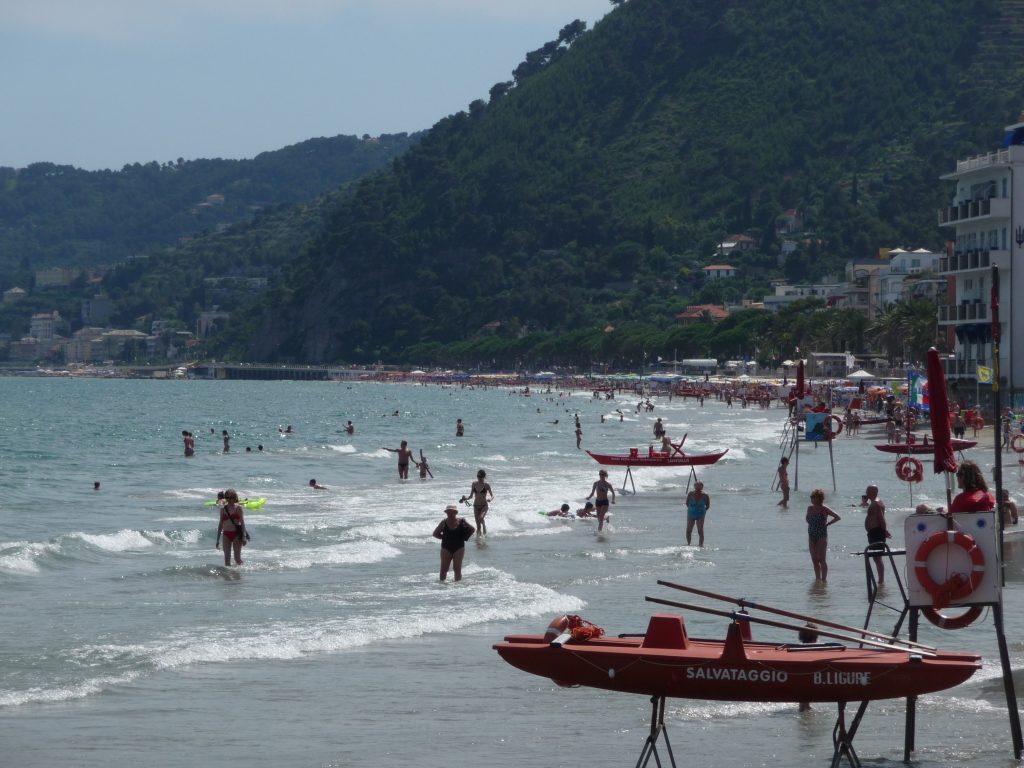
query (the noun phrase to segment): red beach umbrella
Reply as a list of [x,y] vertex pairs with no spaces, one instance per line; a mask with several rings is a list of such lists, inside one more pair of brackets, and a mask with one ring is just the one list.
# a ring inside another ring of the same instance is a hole
[[927,354],[927,374],[929,394],[931,428],[934,445],[934,473],[950,472],[954,473],[957,468],[951,441],[948,395],[944,373],[938,351],[932,347]]
[[802,398],[805,393],[805,372],[803,360],[800,360],[797,367],[796,380],[796,394],[797,398]]

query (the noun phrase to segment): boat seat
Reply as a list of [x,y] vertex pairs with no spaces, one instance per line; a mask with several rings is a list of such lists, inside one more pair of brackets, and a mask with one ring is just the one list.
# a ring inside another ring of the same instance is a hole
[[683,617],[677,614],[652,614],[641,648],[685,649],[687,645],[687,636]]

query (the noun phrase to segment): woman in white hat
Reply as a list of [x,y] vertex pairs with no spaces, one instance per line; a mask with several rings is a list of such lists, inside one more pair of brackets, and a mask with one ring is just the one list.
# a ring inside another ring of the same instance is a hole
[[458,508],[454,505],[448,505],[445,510],[446,518],[440,522],[433,532],[433,537],[441,541],[440,581],[445,581],[450,566],[454,565],[454,581],[461,581],[461,568],[465,551],[464,544],[475,532],[475,528],[464,519],[458,516]]

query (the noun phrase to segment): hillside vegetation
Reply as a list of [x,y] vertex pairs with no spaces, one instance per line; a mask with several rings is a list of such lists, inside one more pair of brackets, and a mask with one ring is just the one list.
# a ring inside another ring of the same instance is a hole
[[33,270],[53,266],[94,268],[111,266],[156,247],[176,244],[181,239],[212,232],[249,219],[264,208],[310,200],[385,165],[415,142],[415,138],[404,134],[366,140],[351,136],[313,139],[246,160],[211,159],[125,165],[120,171],[91,171],[39,162],[22,169],[0,167],[0,289],[16,284],[29,288]]
[[[879,247],[906,243],[941,248],[934,212],[950,195],[937,179],[960,157],[991,148],[1004,124],[1016,119],[1024,74],[1006,34],[1021,27],[1012,0],[913,0],[840,4],[803,0],[629,0],[587,32],[567,27],[557,40],[528,55],[511,82],[495,85],[490,98],[440,122],[387,172],[362,181],[354,195],[327,213],[322,229],[280,281],[260,315],[235,326],[225,348],[246,359],[299,361],[450,360],[507,364],[532,359],[639,357],[639,344],[625,343],[626,336],[682,346],[680,354],[727,353],[706,329],[673,329],[673,314],[694,301],[766,294],[770,276],[809,280],[839,271],[845,259],[873,257]],[[754,235],[759,248],[729,261],[742,269],[743,280],[704,286],[700,267],[715,261],[715,244],[733,231]],[[805,215],[803,247],[779,267],[775,218],[791,207]]]

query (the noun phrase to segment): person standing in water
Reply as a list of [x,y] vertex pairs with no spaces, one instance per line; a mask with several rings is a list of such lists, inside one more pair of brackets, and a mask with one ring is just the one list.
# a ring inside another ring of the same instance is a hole
[[191,432],[183,429],[182,435],[184,446],[184,457],[194,457],[194,452],[195,442]]
[[220,549],[222,534],[224,539],[223,547],[225,566],[231,566],[231,554],[233,550],[236,565],[242,565],[241,550],[248,538],[245,526],[243,508],[239,503],[237,492],[233,489],[228,489],[224,494],[224,505],[220,507],[220,519],[215,547]]
[[784,509],[788,509],[788,503],[790,495],[790,487],[788,475],[788,465],[789,461],[788,457],[781,457],[777,471],[779,488],[782,493],[782,500],[777,504]]
[[465,519],[458,517],[458,508],[454,505],[448,505],[445,510],[446,517],[438,524],[433,533],[434,538],[441,540],[440,563],[440,581],[445,581],[450,566],[454,566],[454,581],[460,581],[462,577],[461,570],[465,552],[465,543],[473,534],[476,530]]
[[464,437],[464,425],[462,419],[458,417],[456,425],[456,437]]
[[[485,518],[489,508],[489,500],[493,500],[494,496],[491,487],[485,480],[486,474],[485,470],[480,469],[477,474],[477,480],[471,484],[469,495],[472,499],[475,519],[477,526],[476,531],[478,536],[487,534]],[[463,501],[468,497],[462,497]]]
[[704,492],[704,484],[700,481],[696,481],[693,490],[689,492],[686,498],[687,517],[686,536],[687,545],[691,545],[693,528],[696,526],[698,534],[698,541],[699,547],[704,548],[704,520],[707,512],[710,508],[710,496]]
[[412,456],[412,449],[408,448],[407,441],[402,440],[398,449],[385,448],[386,451],[398,454],[398,471],[400,479],[408,479],[409,463]]
[[[891,538],[891,534],[887,529],[885,514],[886,506],[878,496],[879,490],[876,485],[868,485],[865,495],[868,501],[867,511],[864,523],[868,542],[867,549],[873,551],[884,551],[886,539]],[[880,556],[873,556],[876,568],[878,585],[884,583],[884,565]]]
[[609,510],[609,501],[608,494],[611,493],[611,503],[615,503],[615,491],[614,487],[607,479],[608,473],[604,470],[599,470],[599,480],[594,482],[590,494],[585,498],[588,500],[593,497],[596,497],[595,502],[598,520],[598,532],[602,531],[604,526],[605,518]]
[[805,518],[808,526],[809,549],[816,580],[823,582],[827,580],[828,569],[826,559],[828,538],[827,527],[841,519],[839,515],[824,504],[825,492],[820,488],[812,491],[810,495],[811,504],[808,506]]
[[230,450],[230,435],[226,429],[222,430],[223,448],[223,453],[228,453]]

